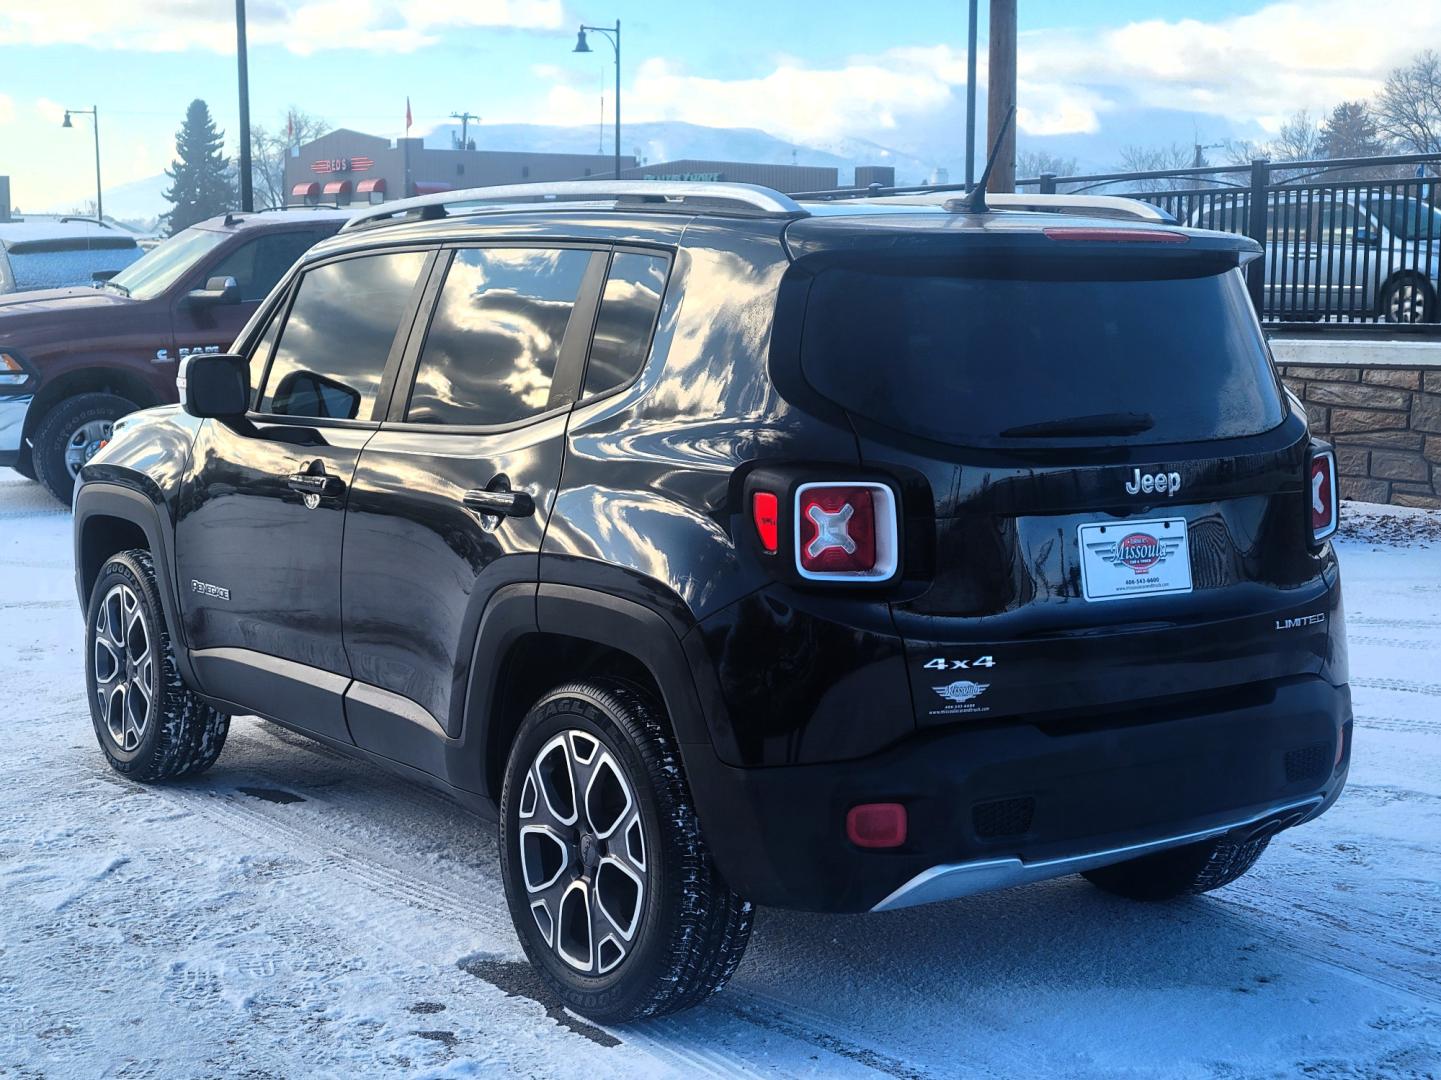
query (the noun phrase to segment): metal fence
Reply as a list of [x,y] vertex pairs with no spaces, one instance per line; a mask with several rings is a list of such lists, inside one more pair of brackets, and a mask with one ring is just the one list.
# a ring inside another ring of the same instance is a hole
[[1255,308],[1268,324],[1320,328],[1365,326],[1435,332],[1441,323],[1441,155],[1401,155],[1387,157],[1289,162],[1254,161],[1250,164],[1148,172],[1039,177],[1017,181],[1017,188],[1046,192],[1119,194],[1149,202],[1173,215],[1180,224],[1244,234],[1258,241],[1265,254],[1248,267],[1248,283]]

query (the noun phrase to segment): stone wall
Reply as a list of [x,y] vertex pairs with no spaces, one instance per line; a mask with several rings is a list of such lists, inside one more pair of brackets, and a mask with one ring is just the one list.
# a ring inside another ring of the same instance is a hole
[[1278,366],[1285,382],[1306,405],[1313,433],[1335,445],[1342,498],[1417,507],[1441,508],[1441,367],[1426,364],[1418,367],[1349,363],[1286,363],[1277,349]]

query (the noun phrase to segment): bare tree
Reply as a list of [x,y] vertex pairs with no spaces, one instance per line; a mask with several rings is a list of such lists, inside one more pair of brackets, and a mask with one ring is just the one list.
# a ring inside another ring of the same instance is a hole
[[[1186,169],[1192,166],[1194,149],[1174,143],[1166,146],[1147,147],[1135,145],[1125,146],[1121,152],[1121,162],[1116,172],[1149,172]],[[1141,179],[1125,182],[1128,190],[1145,192],[1183,189],[1194,185],[1193,178],[1185,176]]]
[[1071,157],[1066,158],[1043,151],[1024,149],[1017,152],[1016,160],[1016,172],[1018,177],[1028,178],[1037,177],[1046,172],[1059,176],[1076,175],[1079,169],[1077,158]]
[[1377,126],[1382,133],[1399,143],[1405,152],[1426,153],[1441,153],[1441,56],[1436,51],[1428,49],[1416,55],[1409,65],[1394,69],[1388,77],[1375,106]]
[[1322,132],[1321,126],[1311,115],[1308,109],[1300,109],[1281,125],[1277,138],[1267,145],[1268,157],[1275,161],[1297,161],[1314,160],[1321,155]]
[[331,130],[327,122],[292,106],[288,111],[285,125],[272,130],[262,126],[251,126],[253,186],[257,204],[268,206],[281,206],[285,204],[284,173],[285,162],[291,148],[312,141]]

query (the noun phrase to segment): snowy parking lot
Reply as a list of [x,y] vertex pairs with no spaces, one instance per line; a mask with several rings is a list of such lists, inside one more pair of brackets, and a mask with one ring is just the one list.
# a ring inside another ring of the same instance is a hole
[[1211,896],[1148,907],[1104,895],[1077,877],[888,915],[831,917],[762,910],[748,955],[730,988],[696,1011],[619,1030],[598,1030],[543,1001],[511,929],[501,890],[494,829],[438,796],[253,718],[237,719],[217,767],[196,780],[145,788],[111,773],[95,745],[85,701],[79,614],[72,585],[69,516],[36,487],[0,469],[0,733],[0,1077],[643,1076],[1421,1076],[1441,1075],[1441,540],[1407,546],[1393,541],[1439,524],[1428,516],[1382,517],[1341,541],[1357,730],[1350,785],[1335,808],[1316,823],[1280,835],[1254,872]]

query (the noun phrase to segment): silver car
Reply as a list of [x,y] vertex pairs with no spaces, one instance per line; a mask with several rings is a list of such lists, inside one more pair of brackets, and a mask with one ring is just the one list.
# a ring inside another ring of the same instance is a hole
[[[1376,319],[1400,323],[1435,322],[1438,318],[1438,283],[1441,279],[1441,211],[1418,196],[1385,190],[1280,189],[1270,192],[1266,234],[1264,316],[1273,320],[1341,320]],[[1190,225],[1230,232],[1245,232],[1247,223],[1244,207],[1215,202],[1191,215]]]

